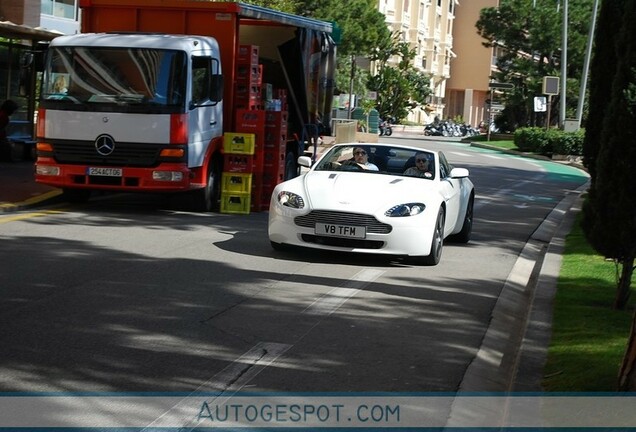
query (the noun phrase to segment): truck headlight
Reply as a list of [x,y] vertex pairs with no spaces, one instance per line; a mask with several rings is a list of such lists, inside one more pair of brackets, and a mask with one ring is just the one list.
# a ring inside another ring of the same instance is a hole
[[176,171],[153,171],[152,176],[154,181],[166,181],[179,182],[183,180],[183,173]]

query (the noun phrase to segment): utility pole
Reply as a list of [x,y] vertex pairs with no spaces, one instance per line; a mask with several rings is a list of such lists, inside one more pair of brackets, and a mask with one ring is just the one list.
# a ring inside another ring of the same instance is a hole
[[591,23],[588,37],[583,71],[580,88],[579,97],[577,108],[577,121],[580,128],[581,125],[585,99],[586,87],[588,75],[593,42],[594,38],[595,27],[598,5],[598,0],[594,0]]
[[347,118],[350,119],[352,118],[353,103],[353,89],[355,76],[356,64],[355,55],[351,55],[351,70],[349,90],[349,99],[348,114]]
[[562,130],[564,128],[566,115],[566,108],[567,62],[568,38],[567,39],[568,29],[568,0],[563,0],[562,41],[561,64],[561,84],[560,107],[559,125]]

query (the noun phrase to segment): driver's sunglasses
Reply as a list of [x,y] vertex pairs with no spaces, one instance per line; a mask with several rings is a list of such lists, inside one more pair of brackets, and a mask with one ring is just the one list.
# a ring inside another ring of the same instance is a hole
[[418,159],[420,158],[416,159],[416,162],[423,162],[423,163],[427,162],[427,159]]
[[365,155],[367,154],[366,151],[356,151],[352,154],[357,155]]

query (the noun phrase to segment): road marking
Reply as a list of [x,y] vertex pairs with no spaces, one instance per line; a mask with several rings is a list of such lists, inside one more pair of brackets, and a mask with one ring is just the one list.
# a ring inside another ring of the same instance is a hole
[[475,202],[474,207],[476,209],[480,208],[488,204],[492,201],[499,197],[507,195],[516,190],[527,184],[533,183],[545,177],[542,173],[531,178],[517,183],[513,186],[505,189],[500,189],[489,198],[483,198],[478,201],[480,202]]
[[181,417],[183,426],[178,431],[190,431],[196,428],[202,421],[198,416],[198,410],[193,413],[191,397],[204,393],[218,393],[205,399],[206,402],[221,405],[227,402],[236,393],[257,375],[288,350],[292,345],[268,342],[260,342],[229,365],[200,386],[188,396],[184,398],[143,429],[142,431],[152,430],[162,427],[164,417],[173,423],[176,416]]
[[473,156],[465,153],[453,151],[449,152],[454,155],[470,158]]
[[313,315],[330,315],[349,299],[354,296],[362,289],[381,276],[386,271],[374,269],[365,269],[353,276],[350,280],[346,282],[344,286],[335,288],[330,291],[315,301],[302,312]]
[[56,214],[60,214],[65,212],[62,210],[46,210],[48,211],[34,212],[27,213],[11,216],[0,216],[0,224],[5,223],[28,219]]

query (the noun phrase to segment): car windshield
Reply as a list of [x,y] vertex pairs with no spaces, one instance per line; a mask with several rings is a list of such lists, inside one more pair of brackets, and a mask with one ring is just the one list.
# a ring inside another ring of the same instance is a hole
[[187,67],[185,52],[171,50],[119,48],[69,47],[51,48],[44,75],[42,91],[42,103],[45,108],[80,110],[88,104],[92,105],[90,110],[149,112],[176,112],[183,110]]
[[435,178],[435,158],[433,153],[421,150],[399,147],[372,145],[345,145],[335,146],[324,155],[315,167],[314,171],[343,171],[415,177],[431,180]]

